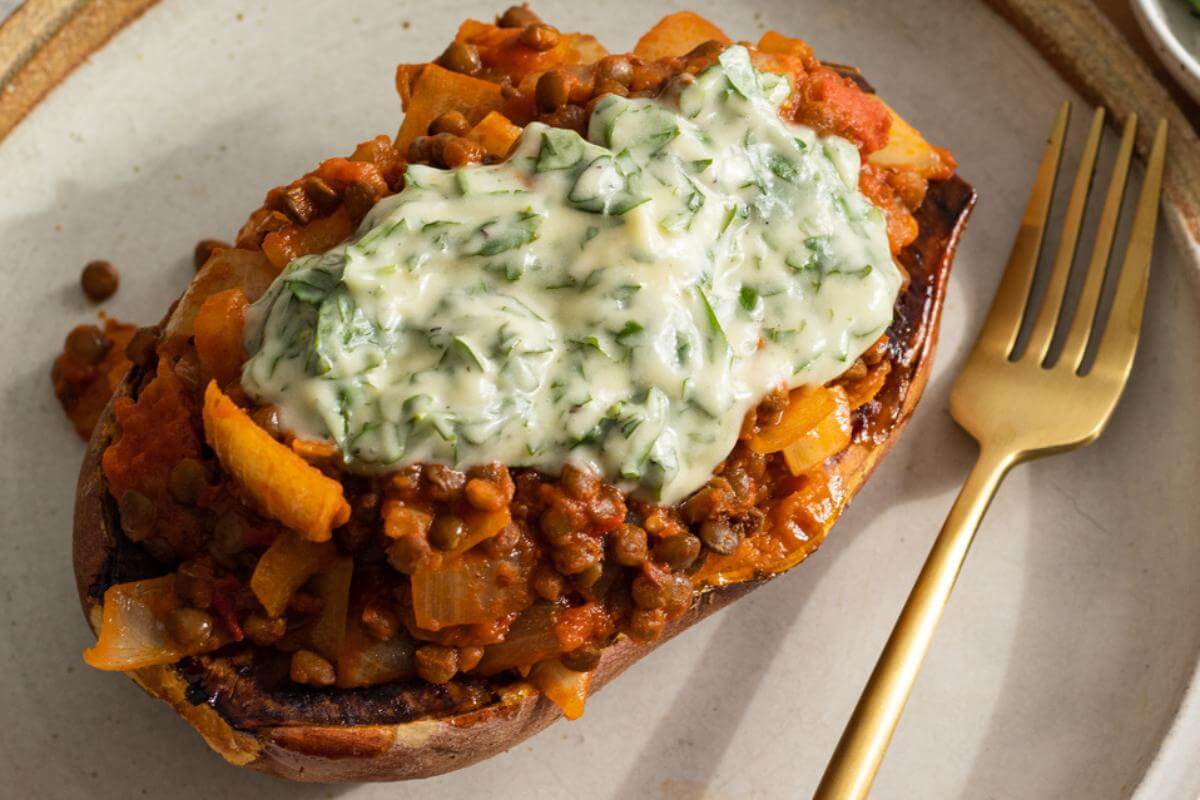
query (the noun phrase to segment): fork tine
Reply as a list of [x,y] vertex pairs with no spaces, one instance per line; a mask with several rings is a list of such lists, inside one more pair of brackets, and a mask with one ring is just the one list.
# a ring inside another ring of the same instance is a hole
[[1068,100],[1060,107],[1046,145],[1030,197],[1003,276],[981,331],[979,344],[1000,349],[1002,358],[1008,356],[1018,335],[1041,249],[1063,148],[1070,111],[1070,104]]
[[1076,252],[1086,206],[1092,183],[1105,117],[1105,109],[1099,106],[1095,112],[1073,185],[1053,266],[1029,339],[1024,357],[1031,357],[1040,363],[1044,360],[1051,345]]
[[1140,331],[1148,282],[1165,160],[1167,136],[1167,123],[1164,118],[1158,124],[1123,263],[1112,305],[1092,371],[1096,373],[1102,372],[1123,382],[1128,376],[1136,349]]
[[1074,372],[1078,370],[1086,351],[1103,284],[1119,218],[1128,175],[1138,122],[1137,114],[1130,114],[1126,120],[1118,153],[1111,178],[1084,284],[1059,361],[1059,365]]

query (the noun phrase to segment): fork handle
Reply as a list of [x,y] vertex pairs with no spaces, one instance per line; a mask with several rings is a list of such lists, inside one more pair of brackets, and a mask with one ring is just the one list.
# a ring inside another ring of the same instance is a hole
[[884,649],[837,746],[814,796],[814,800],[860,800],[867,796],[977,529],[999,484],[1015,460],[1013,454],[984,449],[967,478],[930,552]]

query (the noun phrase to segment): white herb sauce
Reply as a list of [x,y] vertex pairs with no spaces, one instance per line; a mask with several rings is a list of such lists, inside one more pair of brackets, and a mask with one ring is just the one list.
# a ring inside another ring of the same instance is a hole
[[294,260],[250,311],[243,385],[255,401],[278,405],[284,425],[301,436],[336,440],[348,469],[378,472],[419,461],[466,465],[495,461],[557,473],[567,461],[591,465],[608,480],[670,503],[699,488],[734,446],[744,414],[774,387],[824,383],[844,371],[889,325],[901,278],[889,253],[883,216],[857,189],[860,155],[852,143],[782,121],[777,110],[790,91],[786,79],[753,70],[746,49],[735,45],[673,101],[606,97],[594,108],[587,142],[572,132],[531,123],[506,163],[447,171],[411,164],[404,190],[376,204],[353,239],[328,252]]

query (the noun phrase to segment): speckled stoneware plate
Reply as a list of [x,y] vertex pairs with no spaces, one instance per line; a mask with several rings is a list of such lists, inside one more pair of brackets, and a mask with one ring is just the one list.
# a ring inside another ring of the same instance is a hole
[[[0,483],[0,661],[5,725],[0,726],[0,796],[49,798],[492,797],[709,798],[796,797],[810,794],[974,453],[946,413],[946,395],[1000,274],[1053,112],[1069,90],[1021,37],[985,6],[959,2],[690,2],[738,38],[756,38],[768,26],[806,37],[826,59],[859,65],[883,95],[933,140],[952,148],[981,198],[955,268],[933,380],[910,428],[819,553],[801,567],[653,653],[589,703],[582,721],[558,724],[507,754],[451,775],[403,786],[293,786],[227,766],[173,713],[125,680],[84,668],[79,652],[91,640],[74,596],[69,525],[81,446],[57,410],[49,387],[49,362],[69,327],[94,315],[76,286],[79,268],[88,258],[107,257],[122,270],[123,287],[106,309],[122,318],[153,321],[189,278],[191,245],[202,236],[230,236],[266,189],[373,134],[396,130],[401,114],[391,79],[395,62],[427,59],[440,50],[462,18],[500,10],[479,2],[284,0],[268,3],[166,0],[152,7],[73,73],[0,142],[0,235],[5,312],[0,315],[0,438],[8,454]],[[1143,346],[1130,389],[1106,436],[1086,450],[1020,468],[1008,478],[987,518],[879,778],[878,798],[1126,798],[1136,791],[1178,715],[1200,651],[1200,496],[1197,479],[1200,318],[1179,257],[1163,234],[1153,277]],[[596,33],[613,48],[624,48],[675,3],[544,1],[538,8],[551,22]],[[1155,798],[1196,797],[1195,748],[1175,745],[1154,766]]]
[[1200,100],[1200,14],[1188,0],[1133,0],[1132,5],[1142,29],[1155,48],[1163,63],[1195,99]]

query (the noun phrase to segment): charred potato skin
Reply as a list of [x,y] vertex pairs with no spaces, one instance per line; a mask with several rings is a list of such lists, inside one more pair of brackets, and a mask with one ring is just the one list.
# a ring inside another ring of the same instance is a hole
[[[202,656],[168,666],[140,669],[127,674],[146,692],[167,702],[194,727],[211,747],[231,763],[292,780],[317,782],[388,781],[429,777],[466,766],[513,747],[562,716],[556,706],[523,681],[473,680],[442,687],[374,687],[362,690],[266,692],[256,685],[252,675],[233,666],[227,658]],[[919,400],[930,374],[941,310],[954,253],[976,198],[972,187],[956,175],[933,183],[917,215],[921,236],[899,255],[912,280],[898,302],[891,356],[894,366],[884,390],[892,412],[874,435],[855,442],[836,460],[836,470],[851,498],[894,443]],[[162,572],[121,531],[115,503],[106,490],[100,458],[116,432],[111,400],[88,446],[77,487],[73,549],[76,583],[84,614],[94,632],[99,630],[102,595],[109,585]],[[592,679],[591,692],[600,688],[652,649],[775,577],[770,576],[708,590],[652,644],[638,644],[623,636],[605,650]],[[135,395],[145,378],[145,368],[134,367],[116,395]]]

